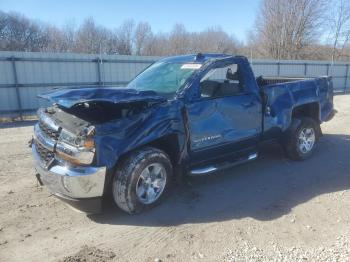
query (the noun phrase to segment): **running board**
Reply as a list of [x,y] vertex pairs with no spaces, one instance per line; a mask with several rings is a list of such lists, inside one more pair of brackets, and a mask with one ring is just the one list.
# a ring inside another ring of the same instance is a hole
[[205,167],[191,170],[190,174],[193,175],[201,175],[208,174],[214,172],[218,170],[218,168],[213,166],[207,166],[209,167]]
[[247,158],[241,159],[237,161],[233,162],[227,162],[217,165],[202,167],[191,170],[189,174],[191,176],[196,176],[209,174],[214,172],[220,170],[234,166],[240,164],[256,159],[258,155],[257,153],[251,153]]

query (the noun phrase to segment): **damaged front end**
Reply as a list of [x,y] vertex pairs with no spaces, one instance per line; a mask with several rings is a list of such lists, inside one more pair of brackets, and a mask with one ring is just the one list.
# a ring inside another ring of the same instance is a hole
[[78,209],[87,213],[95,213],[100,211],[102,198],[108,178],[106,174],[113,168],[121,155],[141,145],[170,133],[182,133],[180,130],[182,126],[179,106],[169,106],[165,98],[148,91],[142,92],[132,90],[116,88],[82,88],[80,89],[66,89],[50,92],[39,96],[52,102],[53,106],[38,110],[39,121],[34,128],[34,138],[31,145],[36,164],[37,178],[54,194]]
[[50,115],[49,110],[41,109],[38,112],[39,121],[34,128],[34,135],[31,147],[33,155],[35,159],[35,168],[37,172],[37,177],[40,183],[48,187],[51,192],[58,197],[84,212],[89,213],[99,212],[101,207],[100,197],[102,197],[104,190],[106,167],[98,167],[93,165],[95,150],[93,139],[93,127],[83,127],[80,134],[75,134],[57,124]]

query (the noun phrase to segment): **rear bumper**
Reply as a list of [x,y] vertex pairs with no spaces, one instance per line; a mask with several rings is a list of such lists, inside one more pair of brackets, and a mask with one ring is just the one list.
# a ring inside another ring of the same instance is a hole
[[40,183],[44,185],[56,196],[73,207],[87,213],[96,213],[100,211],[101,205],[101,200],[103,195],[105,183],[106,171],[106,167],[93,167],[89,166],[85,167],[73,167],[57,161],[47,168],[42,162],[33,142],[32,147],[32,151],[35,161],[35,168],[37,173],[37,177]]

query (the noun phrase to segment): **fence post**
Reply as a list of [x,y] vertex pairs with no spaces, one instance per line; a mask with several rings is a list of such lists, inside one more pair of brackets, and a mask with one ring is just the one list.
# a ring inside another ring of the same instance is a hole
[[330,64],[327,64],[327,76],[329,76],[329,72]]
[[18,82],[18,78],[16,64],[16,59],[13,55],[11,58],[11,60],[13,72],[14,85],[15,85],[18,108],[21,121],[22,119],[23,121],[23,116],[22,105],[21,100],[19,87]]
[[304,76],[308,75],[307,74],[307,63],[304,63]]
[[96,60],[97,64],[98,76],[98,83],[101,87],[102,84],[102,81],[101,68],[102,59],[101,58],[97,58]]
[[280,76],[280,63],[278,60],[277,65],[277,76]]
[[346,64],[346,73],[345,77],[344,90],[343,91],[345,92],[347,88],[347,82],[349,74],[349,64]]

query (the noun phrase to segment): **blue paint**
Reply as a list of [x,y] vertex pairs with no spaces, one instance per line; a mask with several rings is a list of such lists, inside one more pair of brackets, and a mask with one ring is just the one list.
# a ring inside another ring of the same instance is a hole
[[[327,120],[333,111],[333,90],[331,78],[321,78],[269,85],[263,87],[259,87],[246,57],[210,54],[206,54],[201,57],[190,55],[166,58],[162,61],[177,63],[198,63],[202,64],[201,68],[195,71],[172,97],[162,95],[153,91],[138,91],[126,88],[119,88],[109,87],[62,89],[49,92],[39,96],[63,107],[70,108],[80,103],[91,102],[123,103],[142,102],[150,103],[148,108],[139,114],[94,125],[96,129],[95,141],[96,147],[96,166],[102,166],[113,167],[121,156],[131,151],[163,138],[172,139],[171,143],[177,146],[176,163],[188,166],[200,163],[228,159],[256,150],[259,143],[264,139],[278,138],[291,124],[293,110],[298,107],[312,103],[317,105],[319,109],[318,119],[320,123]],[[223,67],[231,64],[237,64],[240,71],[241,80],[244,84],[244,92],[235,95],[205,98],[201,97],[200,81],[212,68]],[[268,111],[263,107],[262,92],[266,95]]]
[[167,100],[163,97],[158,95],[152,91],[137,91],[132,89],[128,89],[119,87],[109,87],[87,88],[81,87],[83,88],[64,89],[66,88],[55,90],[55,89],[39,95],[40,98],[43,98],[67,108],[70,108],[77,104],[87,102],[103,102],[120,103],[124,103],[141,101],[160,102]]

